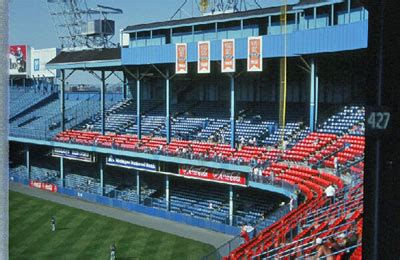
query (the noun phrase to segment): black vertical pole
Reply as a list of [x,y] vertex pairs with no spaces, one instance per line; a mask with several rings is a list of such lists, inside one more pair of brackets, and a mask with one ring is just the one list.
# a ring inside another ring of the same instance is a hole
[[[400,194],[398,190],[400,186],[399,170],[400,166],[397,153],[400,149],[400,139],[397,131],[400,127],[400,108],[398,99],[400,95],[400,89],[395,87],[398,83],[398,67],[394,65],[399,59],[398,45],[400,45],[398,30],[392,30],[391,25],[398,24],[397,10],[398,4],[394,1],[382,0],[380,1],[367,1],[369,14],[369,30],[368,49],[369,61],[367,83],[367,110],[366,119],[367,133],[365,160],[365,197],[363,231],[363,259],[399,259],[400,255],[397,239],[400,235],[399,228],[400,217],[399,210]],[[386,108],[390,111],[389,129],[381,131],[380,135],[374,135],[369,121],[373,111]]]

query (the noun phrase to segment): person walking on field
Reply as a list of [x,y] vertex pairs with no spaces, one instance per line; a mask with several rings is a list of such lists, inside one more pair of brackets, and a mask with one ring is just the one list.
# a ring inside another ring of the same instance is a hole
[[51,224],[52,232],[56,231],[56,222],[54,216],[51,218]]
[[116,258],[116,247],[114,243],[111,247],[111,260],[115,260]]

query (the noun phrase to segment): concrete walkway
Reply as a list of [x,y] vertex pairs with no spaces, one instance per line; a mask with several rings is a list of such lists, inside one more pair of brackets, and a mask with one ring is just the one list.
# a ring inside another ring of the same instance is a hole
[[149,228],[172,234],[182,237],[198,241],[203,243],[210,244],[217,248],[225,243],[234,237],[213,231],[175,222],[168,220],[143,214],[106,206],[86,201],[81,200],[57,193],[52,193],[50,192],[28,187],[18,183],[10,182],[10,190],[25,194],[31,196],[76,208],[108,217],[116,219]]

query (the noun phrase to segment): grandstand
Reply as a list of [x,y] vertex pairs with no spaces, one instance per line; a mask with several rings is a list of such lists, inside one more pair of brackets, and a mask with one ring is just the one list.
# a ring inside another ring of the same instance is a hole
[[[11,87],[10,140],[15,146],[11,151],[10,179],[34,187],[38,183],[48,185],[53,191],[97,203],[152,215],[236,236],[203,259],[291,259],[315,256],[317,252],[316,238],[335,239],[342,235],[358,238],[332,253],[337,257],[348,256],[352,259],[360,259],[363,216],[365,133],[365,108],[362,90],[366,83],[364,68],[354,65],[363,63],[367,45],[368,12],[359,1],[299,1],[288,6],[287,34],[281,33],[280,8],[274,7],[194,18],[128,26],[121,31],[123,41],[120,47],[97,50],[63,51],[46,64],[48,68],[61,71],[60,87],[48,93],[37,93],[33,88]],[[97,71],[102,84],[98,93],[66,92],[65,70]],[[249,37],[255,37],[264,44],[258,54],[262,64],[260,72],[246,69]],[[198,57],[198,41],[209,41],[210,74],[200,75],[195,69]],[[223,42],[234,38],[236,72],[223,73]],[[116,99],[107,91],[106,81],[113,73],[120,73],[122,90]],[[177,74],[177,46],[186,46],[186,72]],[[281,81],[281,58],[287,58],[288,73],[284,93]],[[256,236],[246,239],[239,235],[243,225],[250,225],[256,229]],[[331,185],[335,188],[334,200],[325,193]],[[286,56],[281,49],[286,39],[289,43]]]

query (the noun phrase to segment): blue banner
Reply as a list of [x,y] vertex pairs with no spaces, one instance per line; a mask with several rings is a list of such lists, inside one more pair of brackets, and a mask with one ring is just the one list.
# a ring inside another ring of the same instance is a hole
[[132,159],[116,157],[111,155],[112,156],[107,157],[106,165],[121,167],[125,168],[141,170],[145,170],[156,171],[156,167],[155,163],[148,162],[144,161],[132,160]]

